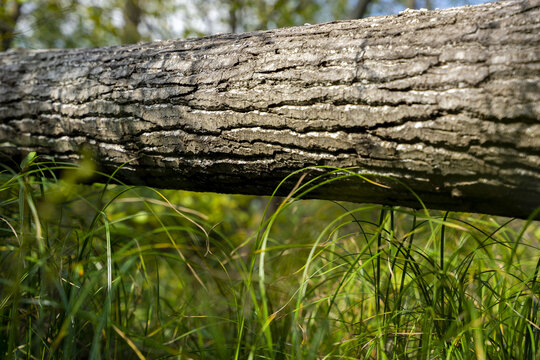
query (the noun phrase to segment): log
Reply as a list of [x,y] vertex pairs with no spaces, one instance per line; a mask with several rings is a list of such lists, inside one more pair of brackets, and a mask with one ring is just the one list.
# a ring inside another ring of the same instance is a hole
[[[127,183],[188,190],[269,195],[284,177],[296,170],[311,166],[350,168],[357,174],[368,174],[383,187],[352,177],[315,189],[309,197],[419,207],[419,202],[411,188],[429,208],[528,217],[540,203],[540,0],[518,0],[432,11],[405,11],[397,15],[238,34],[224,34],[189,40],[176,40],[90,49],[52,50],[13,50],[0,54],[0,153],[9,158],[20,158],[30,151],[51,155],[58,160],[78,161],[82,144],[92,147],[103,169],[110,172],[125,163],[117,176]],[[280,188],[285,195],[297,182],[297,175]]]

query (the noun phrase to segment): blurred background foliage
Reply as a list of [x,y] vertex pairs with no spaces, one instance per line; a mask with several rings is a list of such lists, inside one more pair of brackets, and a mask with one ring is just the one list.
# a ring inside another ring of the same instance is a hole
[[37,48],[58,48],[91,47],[125,44],[146,41],[200,36],[218,33],[254,31],[342,19],[360,18],[372,15],[384,15],[396,13],[406,8],[442,8],[484,2],[481,0],[0,0],[0,27],[1,51],[14,47]]

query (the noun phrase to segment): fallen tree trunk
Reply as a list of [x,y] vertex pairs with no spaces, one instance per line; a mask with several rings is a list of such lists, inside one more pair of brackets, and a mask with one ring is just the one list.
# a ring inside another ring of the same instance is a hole
[[[247,194],[271,194],[281,179],[296,169],[317,165],[355,168],[354,172],[371,174],[388,189],[350,178],[315,190],[312,197],[419,207],[419,202],[402,184],[412,188],[428,207],[526,217],[540,204],[540,0],[509,1],[436,11],[407,11],[397,15],[234,35],[226,34],[191,40],[168,41],[98,49],[11,51],[0,54],[0,153],[19,158],[30,151],[53,155],[58,160],[77,161],[81,145],[91,145],[105,170],[110,171],[127,162],[117,176],[126,182],[160,187]],[[294,184],[297,177],[282,189],[286,193]]]

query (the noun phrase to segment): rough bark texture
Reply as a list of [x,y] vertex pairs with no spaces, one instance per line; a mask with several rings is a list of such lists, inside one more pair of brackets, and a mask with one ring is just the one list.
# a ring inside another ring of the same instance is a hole
[[226,34],[185,41],[168,41],[119,47],[74,50],[12,51],[0,54],[0,153],[17,158],[32,150],[53,155],[57,159],[75,161],[82,143],[92,145],[106,171],[128,162],[119,175],[125,181],[161,187],[235,193],[270,194],[281,179],[294,170],[313,165],[356,167],[356,172],[380,175],[373,178],[391,187],[386,189],[355,179],[340,181],[310,194],[315,197],[418,207],[418,200],[398,182],[384,177],[388,176],[410,186],[429,207],[527,217],[540,203],[540,0],[490,3],[478,6],[432,11],[407,11],[397,15],[234,35]]

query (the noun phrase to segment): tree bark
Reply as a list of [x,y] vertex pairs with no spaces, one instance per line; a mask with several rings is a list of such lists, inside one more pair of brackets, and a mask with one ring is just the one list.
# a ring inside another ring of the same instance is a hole
[[[32,150],[62,160],[77,161],[82,144],[92,146],[104,170],[110,171],[127,162],[117,176],[126,182],[167,188],[270,195],[281,179],[293,171],[309,166],[354,167],[355,173],[368,174],[385,188],[351,177],[310,192],[311,197],[418,207],[420,202],[405,186],[410,187],[429,208],[478,212],[527,218],[540,203],[540,0],[508,1],[436,11],[406,11],[398,15],[233,35],[226,34],[185,41],[167,41],[97,49],[12,51],[0,54],[0,153],[17,159]],[[298,175],[283,187],[281,194],[287,194],[297,181]]]

